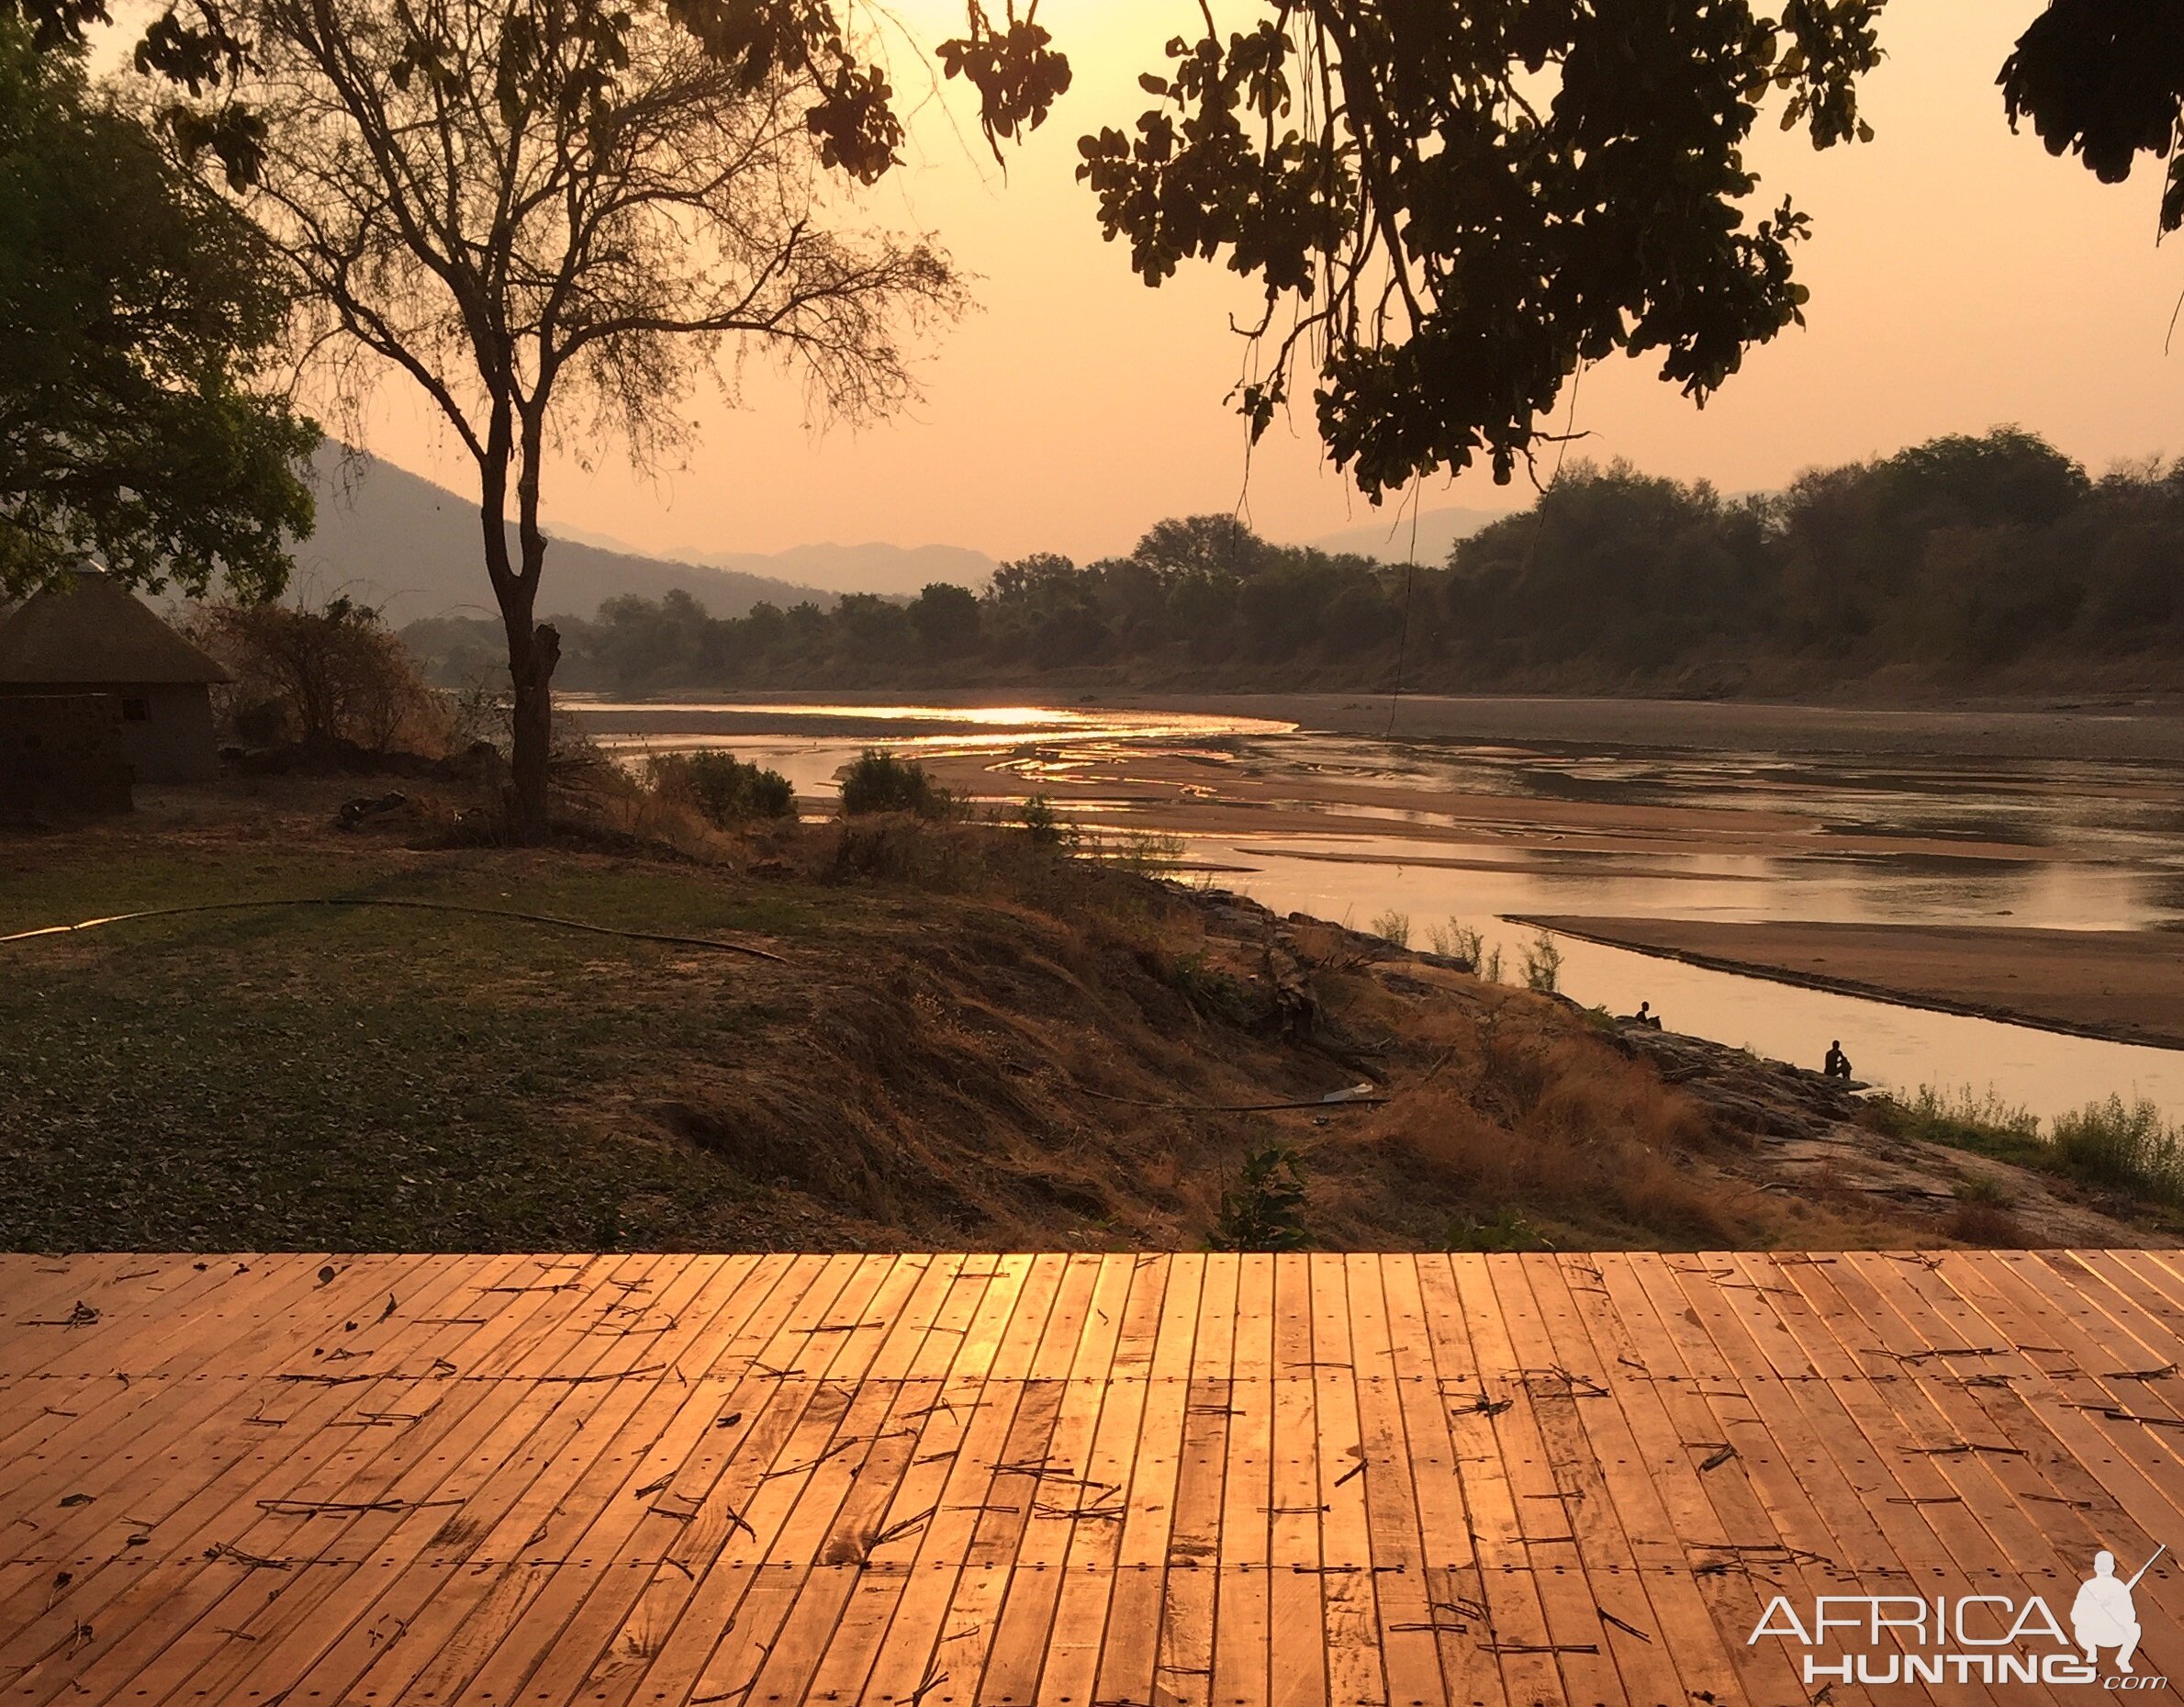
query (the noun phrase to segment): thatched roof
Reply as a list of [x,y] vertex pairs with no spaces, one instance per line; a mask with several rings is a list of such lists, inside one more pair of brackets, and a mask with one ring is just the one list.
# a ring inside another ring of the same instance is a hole
[[105,686],[218,683],[232,679],[218,663],[174,631],[125,588],[103,572],[79,569],[69,583],[37,594],[0,617],[0,686]]

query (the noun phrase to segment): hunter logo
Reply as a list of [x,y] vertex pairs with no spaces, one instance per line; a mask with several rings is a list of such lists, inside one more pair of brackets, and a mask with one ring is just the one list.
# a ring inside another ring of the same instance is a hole
[[2098,1649],[2116,1647],[2115,1665],[2119,1673],[2133,1674],[2132,1657],[2142,1635],[2132,1592],[2139,1580],[2166,1550],[2165,1544],[2128,1581],[2119,1582],[2114,1577],[2115,1562],[2112,1553],[2103,1550],[2095,1557],[2095,1575],[2083,1584],[2072,1607],[2073,1634],[2089,1664],[2096,1663]]
[[[2122,1690],[2166,1690],[2167,1677],[2138,1675],[2133,1664],[2143,1633],[2133,1591],[2167,1549],[2164,1544],[2128,1578],[2118,1578],[2113,1554],[2102,1550],[2071,1605],[2068,1634],[2044,1599],[2036,1594],[2021,1601],[2007,1596],[1816,1596],[1806,1617],[1780,1594],[1769,1600],[1746,1643],[1749,1646],[1770,1635],[1802,1645],[1802,1679],[1808,1685],[1831,1681],[1862,1685],[1968,1683],[2084,1684]],[[2113,1671],[2103,1677],[2100,1657],[2111,1653]]]

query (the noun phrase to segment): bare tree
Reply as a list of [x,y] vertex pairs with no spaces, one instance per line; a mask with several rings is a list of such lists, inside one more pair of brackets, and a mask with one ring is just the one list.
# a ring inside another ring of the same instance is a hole
[[308,302],[307,344],[333,365],[336,396],[354,399],[372,371],[390,363],[423,388],[477,465],[485,565],[504,622],[514,698],[512,820],[519,834],[535,836],[545,821],[555,630],[536,619],[547,541],[539,525],[543,466],[558,436],[618,437],[641,466],[675,454],[688,432],[687,396],[705,372],[732,386],[735,361],[762,350],[801,366],[817,406],[854,417],[885,411],[911,391],[904,335],[961,306],[949,262],[927,242],[834,230],[820,188],[838,152],[811,117],[829,94],[809,60],[722,57],[670,17],[662,0],[250,0],[241,15],[253,49],[242,96],[263,123],[263,165],[247,204],[301,275]]

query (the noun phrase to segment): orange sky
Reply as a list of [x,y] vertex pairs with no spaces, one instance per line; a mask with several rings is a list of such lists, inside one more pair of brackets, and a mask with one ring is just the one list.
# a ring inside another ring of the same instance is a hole
[[[1040,15],[1076,64],[1076,86],[1002,180],[955,91],[920,113],[910,164],[870,198],[874,215],[935,230],[976,282],[979,310],[932,344],[921,405],[882,426],[807,432],[796,387],[758,377],[736,410],[701,395],[701,432],[684,470],[655,483],[605,455],[589,472],[566,463],[547,482],[548,521],[653,550],[767,551],[819,541],[962,544],[1002,556],[1052,548],[1086,559],[1124,549],[1159,516],[1233,507],[1244,489],[1244,436],[1223,402],[1239,357],[1226,318],[1253,305],[1234,277],[1199,264],[1155,292],[1137,282],[1123,247],[1101,241],[1090,197],[1071,178],[1076,137],[1103,122],[1126,125],[1147,104],[1134,79],[1197,14],[1186,0],[1045,0]],[[2111,188],[2005,127],[1992,79],[2038,0],[1893,0],[1883,28],[1890,59],[1865,94],[1877,141],[1821,155],[1768,128],[1756,147],[1766,206],[1786,189],[1816,220],[1800,275],[1814,291],[1809,326],[1760,351],[1702,413],[1628,359],[1589,372],[1576,406],[1586,454],[1737,489],[1778,485],[1806,466],[1885,453],[1933,433],[2018,422],[2098,468],[2119,457],[2180,452],[2184,351],[2166,358],[2162,344],[2184,280],[2184,245],[2154,245],[2157,181],[2144,166],[2130,185]],[[1325,468],[1304,414],[1260,444],[1248,491],[1248,515],[1269,536],[1300,540],[1372,519],[1370,508]],[[370,449],[465,491],[475,488],[465,462],[393,379],[375,407]],[[1527,496],[1477,473],[1428,484],[1424,504],[1508,508]],[[960,0],[906,0],[896,11],[930,39],[961,16]]]

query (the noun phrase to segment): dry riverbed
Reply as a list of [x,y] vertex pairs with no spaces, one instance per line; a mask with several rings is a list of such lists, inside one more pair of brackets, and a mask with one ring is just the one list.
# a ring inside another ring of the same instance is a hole
[[1652,953],[1714,969],[1753,974],[1807,986],[2121,1041],[2184,1049],[2184,935],[2159,931],[2075,931],[1954,926],[1811,923],[1745,924],[1645,918],[1539,915],[1520,919],[1566,935]]

